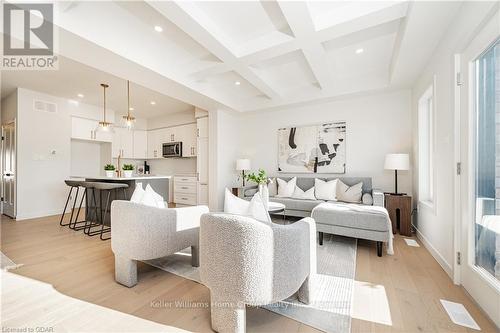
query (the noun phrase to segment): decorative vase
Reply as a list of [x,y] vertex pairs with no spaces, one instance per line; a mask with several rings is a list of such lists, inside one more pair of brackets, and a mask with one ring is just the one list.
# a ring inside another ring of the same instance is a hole
[[115,177],[114,176],[115,171],[113,170],[108,170],[104,171],[106,172],[106,177],[111,178]]
[[269,199],[269,190],[267,184],[259,184],[258,188],[262,198],[264,204],[267,210],[268,207]]
[[133,173],[133,170],[123,170],[124,176],[127,178],[131,178]]

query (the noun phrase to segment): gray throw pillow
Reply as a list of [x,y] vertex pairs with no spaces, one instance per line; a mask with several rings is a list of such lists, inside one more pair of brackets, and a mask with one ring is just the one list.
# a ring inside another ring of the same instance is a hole
[[362,197],[362,203],[365,205],[373,205],[373,198],[371,194],[369,193],[364,193]]

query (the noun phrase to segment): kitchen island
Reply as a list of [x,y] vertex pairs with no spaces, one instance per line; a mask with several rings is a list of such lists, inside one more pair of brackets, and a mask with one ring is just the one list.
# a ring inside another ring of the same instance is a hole
[[[121,183],[129,185],[125,192],[125,198],[122,190],[113,191],[111,192],[110,201],[117,200],[130,200],[131,197],[137,185],[141,183],[144,190],[148,184],[152,187],[154,191],[163,197],[164,201],[168,201],[169,195],[169,184],[171,180],[171,176],[153,175],[134,175],[131,177],[126,177],[86,176],[76,176],[71,178],[82,179],[89,182],[100,182]],[[94,206],[93,194],[92,191],[88,191],[88,207],[86,207],[86,216],[88,216],[90,221],[96,221],[94,213],[89,210]],[[100,196],[99,191],[95,191],[95,200],[97,207],[101,207],[102,214],[104,215],[104,210],[106,202],[106,195]],[[103,217],[105,225],[110,225],[110,212],[108,211]]]

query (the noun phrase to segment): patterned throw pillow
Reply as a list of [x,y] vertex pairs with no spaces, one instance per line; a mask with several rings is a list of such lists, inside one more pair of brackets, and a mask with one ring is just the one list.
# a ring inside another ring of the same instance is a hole
[[278,192],[276,196],[277,197],[287,198],[292,197],[293,194],[295,190],[297,177],[293,177],[292,179],[288,181],[288,182],[279,178],[276,178],[278,185]]
[[363,183],[361,182],[352,186],[349,186],[345,184],[341,181],[339,179],[337,186],[337,200],[349,203],[361,203],[362,195],[362,189]]
[[295,188],[294,194],[293,192],[292,198],[296,199],[309,200],[316,200],[315,193],[315,188],[313,187],[306,191],[304,191],[300,188],[297,185]]

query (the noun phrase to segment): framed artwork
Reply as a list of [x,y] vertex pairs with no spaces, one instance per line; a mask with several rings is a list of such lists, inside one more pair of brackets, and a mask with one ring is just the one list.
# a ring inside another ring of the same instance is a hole
[[278,129],[278,171],[290,173],[337,173],[342,174],[346,172],[346,121],[340,122],[333,122],[307,126],[282,128]]

